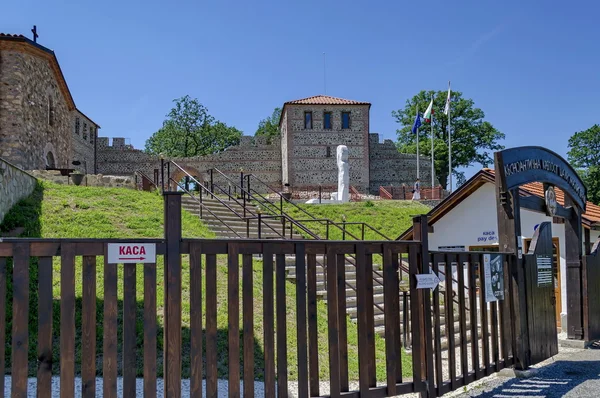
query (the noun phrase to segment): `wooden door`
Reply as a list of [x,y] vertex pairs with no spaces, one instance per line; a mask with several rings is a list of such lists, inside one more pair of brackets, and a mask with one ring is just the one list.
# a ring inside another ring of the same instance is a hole
[[527,319],[531,360],[532,365],[558,354],[558,339],[556,327],[556,306],[553,259],[553,244],[551,228],[551,223],[544,221],[536,231],[530,245],[530,249],[524,257],[527,312]]
[[[562,298],[561,289],[560,254],[559,237],[552,237],[552,266],[554,285],[554,290],[556,305],[556,325],[559,330],[561,326]],[[531,243],[531,239],[524,239],[524,252],[527,253],[529,249]]]

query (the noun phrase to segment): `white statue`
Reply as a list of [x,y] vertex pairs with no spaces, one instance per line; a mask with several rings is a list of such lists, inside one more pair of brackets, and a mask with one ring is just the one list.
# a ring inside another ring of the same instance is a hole
[[349,201],[349,171],[348,154],[348,150],[347,146],[343,145],[339,145],[337,148],[337,155],[338,177],[338,188],[337,195],[336,199],[341,203],[345,203]]

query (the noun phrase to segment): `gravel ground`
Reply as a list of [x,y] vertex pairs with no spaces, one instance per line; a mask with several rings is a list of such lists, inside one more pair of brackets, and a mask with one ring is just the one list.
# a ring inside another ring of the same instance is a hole
[[466,392],[450,394],[454,397],[464,398],[469,397],[478,397],[482,398],[493,397],[501,398],[506,397],[598,397],[600,393],[600,350],[596,349],[581,350],[573,349],[561,349],[558,355],[535,366],[539,372],[530,378],[512,378],[500,377],[495,375],[472,385],[471,389]]

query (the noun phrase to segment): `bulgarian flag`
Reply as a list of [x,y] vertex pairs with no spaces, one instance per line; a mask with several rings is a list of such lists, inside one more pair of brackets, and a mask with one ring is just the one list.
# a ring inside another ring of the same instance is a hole
[[434,114],[433,105],[433,97],[423,116],[425,122],[430,123],[431,121],[432,115]]

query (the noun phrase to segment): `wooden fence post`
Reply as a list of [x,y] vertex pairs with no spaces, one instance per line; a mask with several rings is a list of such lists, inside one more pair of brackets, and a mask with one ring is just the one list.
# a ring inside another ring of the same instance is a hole
[[182,314],[181,291],[181,264],[180,245],[182,233],[181,228],[181,192],[164,192],[164,219],[166,248],[164,266],[164,334],[163,346],[164,354],[163,360],[164,384],[165,397],[172,397],[177,398],[181,397],[181,320]]
[[[420,392],[422,397],[436,397],[436,389],[433,368],[432,330],[431,313],[431,301],[429,289],[419,289],[416,296],[417,303],[416,308],[422,309],[421,315],[419,321],[419,325],[412,325],[412,329],[418,328],[421,332],[416,334],[420,340],[419,349],[419,353],[412,353],[420,357],[421,372],[421,376],[425,381],[425,391]],[[418,272],[422,274],[430,272],[430,258],[428,244],[428,221],[426,215],[421,215],[413,218],[413,230],[414,239],[421,242],[421,250],[418,263]]]

